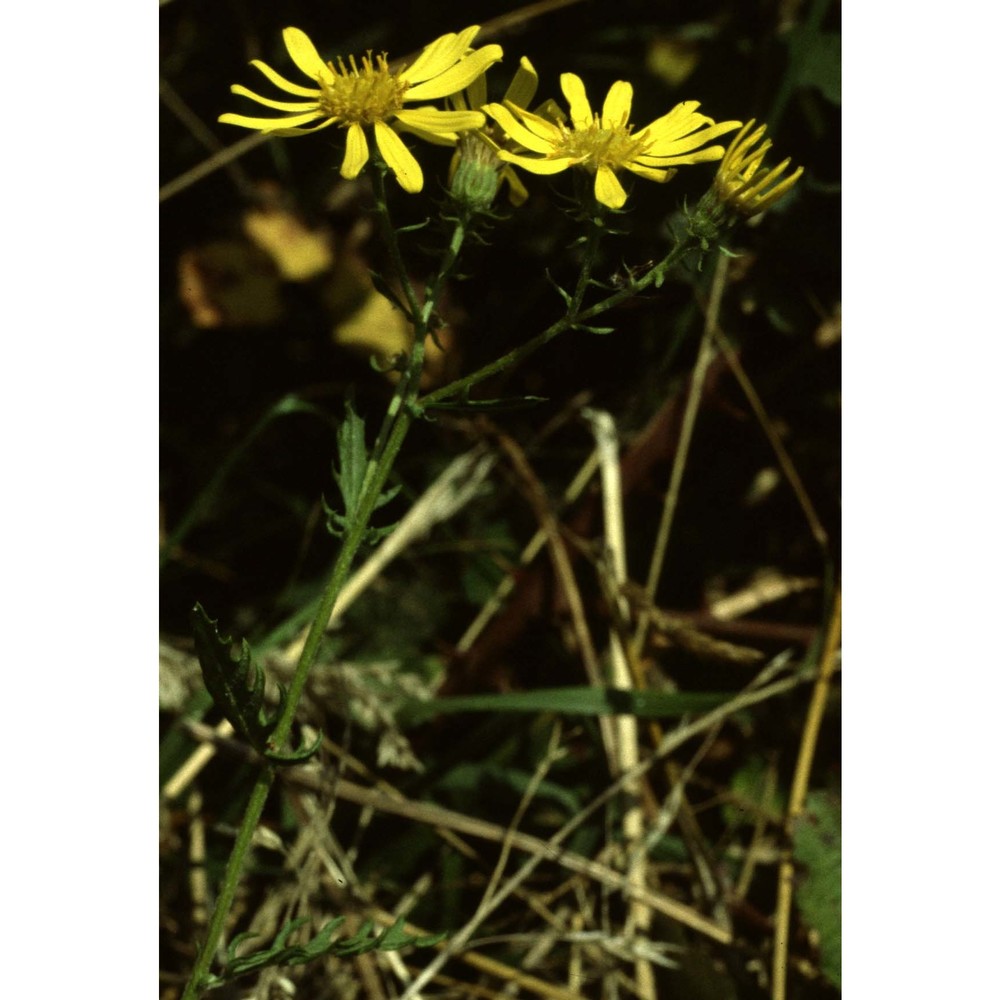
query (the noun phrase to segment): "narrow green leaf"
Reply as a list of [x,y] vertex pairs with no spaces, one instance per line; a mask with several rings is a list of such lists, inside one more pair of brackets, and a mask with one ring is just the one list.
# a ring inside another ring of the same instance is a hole
[[589,716],[623,714],[646,718],[677,717],[688,713],[709,711],[736,696],[736,692],[665,692],[582,686],[508,693],[461,696],[408,702],[406,708],[421,719],[440,713],[473,712],[550,712]]
[[297,749],[286,754],[270,749],[264,750],[264,756],[272,763],[283,765],[291,765],[303,763],[317,752],[322,742],[322,733],[318,733],[314,743],[308,746],[301,746]]
[[348,522],[352,519],[360,502],[367,462],[363,420],[355,411],[348,400],[345,407],[345,417],[338,429],[337,436],[339,467],[334,466],[332,472],[344,501],[346,518]]
[[572,295],[560,286],[552,277],[550,273],[546,269],[545,276],[548,281],[555,289],[567,306],[571,305],[573,300]]
[[530,408],[549,401],[547,397],[529,396],[479,400],[465,400],[435,403],[427,408],[436,410],[471,411],[486,411],[503,412],[520,410]]
[[396,230],[399,234],[419,231],[427,227],[431,220],[428,218],[421,222],[400,227]]
[[256,935],[244,934],[238,936],[228,950],[226,964],[221,978],[216,977],[207,985],[218,985],[248,973],[272,966],[291,966],[303,964],[327,953],[336,948],[331,942],[332,935],[347,919],[342,916],[329,920],[313,938],[303,945],[284,946],[288,937],[296,930],[309,922],[310,917],[301,917],[286,924],[277,934],[274,943],[270,948],[241,957],[233,957],[236,944]]
[[378,949],[382,951],[396,950],[408,944],[413,940],[412,936],[407,934],[404,928],[406,918],[399,916],[391,927],[384,930],[378,937]]
[[[342,513],[332,507],[322,497],[322,503],[326,518],[327,530],[336,537],[341,537],[349,531],[357,518],[362,499],[363,489],[368,463],[368,454],[365,442],[364,420],[355,412],[348,399],[345,417],[337,432],[337,442],[339,463],[332,466],[332,474],[342,496],[344,508]],[[381,528],[369,526],[365,531],[364,542],[370,546],[395,530],[395,524]],[[398,493],[402,486],[398,485],[384,490],[379,494],[373,509],[377,510],[390,502]]]
[[371,934],[374,924],[370,919],[364,922],[356,935],[337,944],[336,952],[339,957],[345,957],[349,955],[358,955],[373,950],[376,944],[376,940]]

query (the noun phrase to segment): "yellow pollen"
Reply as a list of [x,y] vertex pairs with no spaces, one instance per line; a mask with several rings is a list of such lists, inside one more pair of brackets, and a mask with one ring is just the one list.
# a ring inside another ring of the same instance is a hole
[[642,154],[648,143],[644,140],[631,137],[632,125],[613,125],[605,128],[599,118],[588,126],[574,130],[561,126],[563,134],[561,141],[551,155],[555,157],[581,157],[585,159],[581,165],[595,169],[601,166],[617,169]]
[[360,70],[353,56],[349,57],[349,67],[339,58],[337,67],[331,62],[327,63],[332,78],[321,77],[318,81],[320,89],[319,105],[324,114],[346,124],[357,123],[370,125],[378,120],[389,122],[403,106],[404,94],[410,84],[400,80],[389,71],[385,54],[378,56],[373,63],[370,50],[368,56],[362,57]]

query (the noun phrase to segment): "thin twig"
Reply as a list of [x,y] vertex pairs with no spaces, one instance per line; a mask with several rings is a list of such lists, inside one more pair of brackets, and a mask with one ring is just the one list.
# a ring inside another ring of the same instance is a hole
[[[527,496],[542,531],[548,541],[553,568],[569,609],[579,650],[590,685],[599,686],[604,684],[599,662],[590,633],[583,604],[565,542],[559,530],[559,525],[543,489],[520,445],[506,435],[500,435],[499,443],[527,488]],[[617,774],[616,730],[610,716],[600,716],[598,722],[611,774]]]
[[828,554],[828,535],[822,524],[792,460],[780,437],[776,432],[763,404],[743,366],[736,352],[722,330],[716,325],[714,336],[726,361],[740,385],[750,405],[774,452],[779,465],[800,504],[814,538],[824,554]]
[[[646,773],[657,761],[670,754],[690,738],[711,729],[733,712],[796,686],[804,680],[800,675],[772,685],[747,691],[692,723],[677,728],[664,738],[651,756],[615,781],[561,827],[559,831],[543,843],[542,851],[531,857],[491,900],[489,906],[478,911],[475,918],[450,940],[442,951],[421,973],[400,999],[411,1000],[414,993],[425,985],[454,953],[459,952],[478,925],[509,896],[518,889],[544,860],[549,859],[563,863],[562,845],[571,834],[627,786]],[[696,928],[725,944],[731,943],[731,935],[699,914]],[[629,884],[628,879],[613,872],[615,887],[627,892],[634,898],[640,896]],[[652,905],[652,894],[643,889],[640,897]],[[769,665],[760,676],[766,676],[774,665]]]
[[[687,458],[707,371],[714,355],[713,332],[716,326],[728,267],[728,257],[720,253],[717,260],[699,353],[691,376],[688,396],[678,440],[669,486],[665,498],[645,588],[648,600],[653,604],[658,585],[679,496],[681,482],[685,471]],[[633,644],[634,651],[638,654],[642,649],[649,623],[649,613],[640,613]]]
[[559,746],[562,730],[561,720],[557,719],[550,735],[548,750],[537,766],[523,794],[513,817],[508,825],[508,831],[502,843],[500,855],[483,895],[481,906],[489,901],[501,879],[512,848],[512,839],[538,789],[554,763],[565,754]]
[[[622,590],[627,580],[624,515],[617,435],[613,419],[606,411],[587,409],[582,414],[591,424],[600,455],[606,555],[611,577],[611,590],[615,595],[617,618],[627,620],[629,609]],[[637,782],[625,788],[622,822],[622,835],[627,849],[631,850],[642,842],[644,835],[643,810],[640,802],[641,784]],[[638,723],[635,715],[615,716],[619,773],[629,772],[639,761]],[[612,624],[609,643],[612,683],[618,688],[634,690],[636,686],[619,629]],[[652,963],[646,958],[637,957],[634,964],[637,995],[643,1000],[655,1000],[656,992]],[[652,916],[649,908],[632,899],[625,930],[627,936],[646,935]],[[646,855],[640,851],[626,870],[629,881],[634,888],[644,888],[647,880]]]
[[[215,156],[225,152],[223,144],[186,102],[169,82],[160,77],[160,97],[164,104],[188,130],[197,141]],[[253,185],[243,168],[237,162],[227,161],[224,166],[243,198],[250,198],[254,192]],[[161,201],[164,200],[161,192]]]
[[[480,610],[456,644],[456,650],[459,654],[468,652],[489,622],[496,614],[515,587],[517,578],[515,574],[510,573],[501,580],[494,592]],[[596,449],[587,459],[565,490],[562,499],[564,504],[573,503],[581,494],[600,465]],[[518,561],[518,566],[523,569],[529,565],[543,548],[548,536],[543,529],[539,528],[522,551]]]
[[[819,732],[828,699],[831,679],[835,671],[841,630],[841,592],[838,587],[835,595],[821,661],[804,727],[790,793],[785,822],[785,838],[790,842],[796,822],[804,810],[806,795]],[[787,846],[779,868],[778,895],[775,918],[774,949],[772,975],[772,1000],[785,1000],[791,911],[794,882],[794,865]]]

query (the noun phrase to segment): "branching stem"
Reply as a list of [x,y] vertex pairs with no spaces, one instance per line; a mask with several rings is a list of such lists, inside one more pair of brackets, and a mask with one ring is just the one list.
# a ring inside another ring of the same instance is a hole
[[[386,199],[385,174],[388,168],[374,150],[371,165],[376,215],[393,266],[400,283],[413,328],[413,344],[374,443],[365,472],[359,505],[345,532],[343,542],[317,608],[292,679],[283,710],[271,738],[280,753],[288,739],[311,668],[315,662],[334,607],[366,535],[369,523],[414,419],[429,405],[454,397],[499,372],[519,363],[567,330],[577,328],[655,284],[659,288],[667,273],[698,245],[693,237],[682,238],[658,264],[639,278],[630,277],[628,284],[585,309],[583,305],[601,240],[607,229],[600,214],[592,211],[579,274],[572,297],[568,295],[565,315],[532,339],[480,369],[420,398],[419,393],[427,336],[432,333],[439,296],[447,278],[458,261],[472,218],[464,208],[452,220],[452,233],[436,273],[428,280],[422,302],[408,275]],[[277,770],[265,761],[254,785],[224,876],[217,901],[182,1000],[197,1000],[213,959],[216,954],[239,882],[240,875]]]
[[[468,229],[468,218],[464,214],[455,219],[449,243],[436,274],[428,282],[422,305],[409,277],[385,196],[384,164],[374,157],[371,172],[374,179],[375,206],[382,233],[410,310],[414,331],[413,347],[385,415],[368,463],[357,513],[347,527],[343,542],[318,606],[289,687],[283,711],[271,738],[278,751],[288,741],[299,703],[338,596],[345,583],[392,468],[418,410],[414,404],[418,394],[424,359],[424,345],[443,283],[457,261]],[[248,852],[276,773],[274,766],[264,762],[256,780],[222,880],[217,901],[182,1000],[195,1000],[199,995],[220,942]]]

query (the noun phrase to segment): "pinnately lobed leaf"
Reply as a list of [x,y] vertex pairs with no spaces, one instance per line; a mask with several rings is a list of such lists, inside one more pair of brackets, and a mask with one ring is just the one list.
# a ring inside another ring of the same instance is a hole
[[277,723],[281,707],[273,716],[268,714],[264,700],[265,676],[263,670],[253,662],[248,642],[242,640],[239,660],[234,660],[230,654],[231,638],[220,636],[217,622],[210,619],[200,604],[196,604],[191,613],[191,622],[195,643],[205,685],[217,706],[233,726],[236,732],[262,754],[269,751],[268,741]]
[[271,947],[239,957],[235,955],[239,946],[256,935],[246,932],[235,937],[228,950],[224,971],[221,976],[209,976],[203,983],[204,988],[213,989],[241,976],[264,968],[301,965],[326,955],[349,957],[372,951],[388,951],[410,946],[427,947],[436,944],[445,938],[445,934],[414,936],[404,930],[405,919],[401,917],[390,927],[375,935],[373,920],[365,920],[357,934],[334,942],[333,935],[345,921],[346,917],[337,917],[327,922],[312,939],[301,945],[285,945],[291,934],[307,924],[310,918],[302,917],[288,923],[278,933]]
[[285,755],[272,745],[271,738],[286,703],[286,691],[281,687],[278,706],[273,714],[268,713],[264,700],[265,678],[263,670],[253,662],[248,642],[242,640],[239,660],[234,660],[230,653],[232,640],[219,634],[217,621],[211,620],[199,603],[191,612],[191,623],[204,682],[215,703],[232,725],[236,733],[274,764],[296,764],[306,761],[320,746],[322,734],[309,746],[301,746]]

